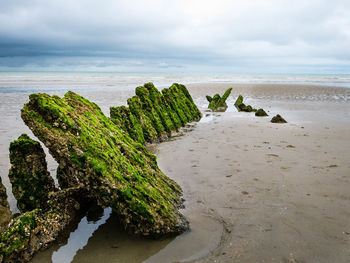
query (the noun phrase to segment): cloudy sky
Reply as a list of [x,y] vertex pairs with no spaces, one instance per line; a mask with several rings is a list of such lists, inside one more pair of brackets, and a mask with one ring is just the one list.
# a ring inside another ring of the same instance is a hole
[[350,0],[217,0],[213,1],[199,0],[45,0],[0,0],[0,70],[87,70],[116,71],[207,71],[231,73],[350,73]]

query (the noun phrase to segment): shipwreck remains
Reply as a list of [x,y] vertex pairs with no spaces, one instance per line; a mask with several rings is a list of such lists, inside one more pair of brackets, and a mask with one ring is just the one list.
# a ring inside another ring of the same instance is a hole
[[11,167],[9,173],[9,177],[12,184],[12,190],[14,195],[17,200],[17,205],[22,214],[16,214],[9,224],[0,234],[0,262],[26,262],[30,260],[36,251],[46,247],[53,242],[76,220],[82,209],[89,206],[92,202],[86,189],[80,187],[76,187],[60,190],[55,187],[54,182],[47,170],[47,165],[45,159],[45,154],[39,142],[32,140],[27,134],[22,134],[19,138],[10,144],[10,157]]
[[[2,183],[1,176],[0,178],[0,233],[6,227],[9,222],[11,218],[11,213],[7,199],[6,189]],[[1,261],[1,255],[0,257],[0,263]]]
[[60,191],[49,193],[47,205],[45,210],[39,208],[23,213],[12,219],[8,226],[0,234],[0,262],[13,263],[24,262],[28,262],[38,250],[46,248],[58,238],[77,218],[80,212],[82,205],[87,199],[82,199],[86,191],[81,188],[71,188]]
[[181,188],[173,181],[164,175],[157,166],[156,157],[147,151],[144,146],[134,140],[119,127],[106,117],[98,106],[77,94],[68,91],[63,98],[56,96],[50,96],[46,94],[32,94],[29,101],[22,110],[22,117],[24,121],[37,137],[49,148],[50,152],[58,163],[57,177],[61,188],[80,187],[87,190],[92,198],[102,207],[111,207],[119,216],[124,227],[135,234],[148,235],[176,234],[185,231],[188,227],[188,221],[178,212],[178,208],[181,204]]
[[136,88],[136,95],[127,100],[128,106],[110,107],[110,116],[113,122],[120,128],[128,133],[132,139],[142,144],[147,143],[158,142],[170,137],[172,132],[176,131],[187,123],[193,121],[198,121],[201,117],[201,113],[194,103],[192,98],[185,86],[180,84],[174,84],[169,88],[164,88],[161,93],[151,82]]
[[209,103],[208,108],[216,112],[222,112],[226,111],[227,107],[226,101],[230,94],[232,90],[232,88],[230,88],[226,90],[222,97],[218,94],[216,94],[212,97],[208,95],[206,97]]
[[134,234],[153,237],[183,233],[189,228],[189,223],[179,211],[183,201],[181,187],[159,170],[155,156],[148,151],[143,144],[162,141],[187,123],[201,118],[201,114],[184,85],[176,84],[159,92],[151,82],[136,88],[136,95],[128,100],[128,106],[111,107],[111,119],[105,116],[96,104],[73,92],[67,92],[63,98],[42,93],[32,94],[21,111],[21,116],[25,123],[47,148],[58,163],[57,176],[60,189],[56,187],[47,169],[46,157],[40,143],[23,134],[10,144],[10,159],[11,165],[9,176],[20,213],[12,216],[7,201],[6,191],[0,180],[0,262],[28,262],[38,250],[45,248],[56,240],[92,206],[100,208],[111,207],[119,217],[118,224],[122,223],[125,229]]
[[57,191],[54,182],[47,169],[46,156],[39,142],[32,140],[27,134],[22,134],[19,138],[10,144],[10,159],[11,167],[9,173],[9,178],[12,185],[12,191],[17,201],[17,207],[22,212],[30,211],[36,208],[42,208],[46,205],[48,198],[48,192]]
[[279,114],[278,114],[272,118],[271,121],[273,123],[287,123],[287,121]]
[[240,94],[234,104],[238,111],[241,112],[239,111],[248,112],[255,112],[258,110],[254,108],[250,105],[245,105],[243,102],[243,96],[241,95]]
[[259,109],[255,112],[255,116],[262,117],[268,116],[269,115],[265,112],[266,111],[261,108]]

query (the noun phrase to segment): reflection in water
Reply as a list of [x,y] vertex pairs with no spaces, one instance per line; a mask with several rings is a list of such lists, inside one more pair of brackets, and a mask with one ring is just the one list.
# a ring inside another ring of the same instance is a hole
[[97,230],[99,226],[104,224],[111,215],[112,209],[110,208],[106,208],[103,215],[101,219],[96,222],[88,220],[87,216],[82,219],[78,226],[76,230],[70,234],[67,244],[61,247],[53,253],[52,258],[52,263],[71,263],[77,251],[81,249],[88,243],[89,239],[93,233]]
[[111,262],[140,263],[157,253],[173,240],[173,238],[168,238],[160,240],[147,239],[133,236],[125,232],[118,223],[118,217],[116,214],[112,213],[106,224],[102,225],[93,235],[86,246],[82,249],[78,251],[72,262],[77,263],[94,263],[98,262],[109,263]]
[[31,262],[36,263],[94,263],[98,262],[107,263],[139,263],[143,262],[152,263],[164,263],[194,260],[204,256],[215,249],[220,242],[223,233],[223,229],[221,224],[215,220],[201,215],[191,215],[187,218],[191,221],[191,230],[175,238],[166,238],[158,240],[144,238],[133,236],[124,231],[119,223],[118,215],[112,213],[110,207],[103,211],[102,217],[98,220],[91,220],[91,216],[88,215],[81,220],[76,230],[72,232],[67,240],[63,240],[63,245],[57,244],[47,250],[38,253]]
[[63,245],[55,244],[47,250],[40,252],[33,258],[32,263],[78,263],[101,262],[105,263],[114,262],[123,262],[140,263],[155,254],[166,246],[174,238],[168,238],[160,240],[156,240],[148,239],[132,236],[125,232],[119,223],[118,216],[112,212],[112,208],[106,208],[99,217],[95,210],[94,213],[89,212],[79,223],[76,229],[70,233],[68,240],[63,240]]

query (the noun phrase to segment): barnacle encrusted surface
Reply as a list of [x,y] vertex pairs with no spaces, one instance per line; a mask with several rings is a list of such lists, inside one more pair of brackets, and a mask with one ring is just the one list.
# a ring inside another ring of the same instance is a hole
[[71,188],[49,193],[47,204],[44,209],[37,208],[33,210],[21,214],[12,219],[7,227],[0,234],[0,263],[4,262],[9,263],[28,262],[38,250],[48,247],[53,242],[76,220],[82,206],[90,200],[86,196],[86,189],[79,188]]

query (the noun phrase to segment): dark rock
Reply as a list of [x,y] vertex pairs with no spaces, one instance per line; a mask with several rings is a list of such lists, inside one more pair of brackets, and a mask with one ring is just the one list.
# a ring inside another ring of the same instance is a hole
[[[102,207],[111,207],[119,216],[124,227],[136,234],[147,236],[155,236],[182,233],[188,229],[188,222],[178,211],[181,201],[182,192],[180,186],[163,174],[157,166],[156,157],[146,150],[142,144],[133,140],[125,130],[105,116],[97,105],[72,92],[67,92],[63,98],[38,93],[30,95],[30,101],[24,105],[21,115],[24,121],[37,137],[49,148],[50,152],[59,164],[57,175],[61,188],[67,188],[78,187],[87,191],[85,195],[95,200]],[[151,124],[159,137],[171,127],[163,124],[167,121],[166,115],[157,114],[162,109],[167,108],[161,102],[162,97],[149,84],[136,90],[137,96],[131,98],[133,106],[129,109],[134,116],[140,117],[140,124],[145,138],[145,130],[142,125],[146,123]],[[190,115],[194,116],[196,109],[186,103],[191,101],[181,85],[174,85],[169,89],[163,90],[163,98],[170,101],[169,106],[177,112],[178,119],[188,121]],[[139,110],[145,108],[150,110],[146,112]],[[172,102],[177,108],[171,107]],[[196,116],[200,118],[199,110]]]
[[12,185],[12,191],[17,201],[17,207],[22,212],[30,211],[36,208],[44,208],[48,199],[48,193],[56,190],[53,179],[47,169],[47,164],[45,158],[46,156],[39,142],[32,140],[27,134],[22,134],[19,138],[10,144],[10,157],[11,167],[9,173],[9,178]]
[[287,123],[287,121],[280,115],[278,114],[272,118],[271,121],[273,123]]
[[[7,199],[6,189],[2,183],[1,176],[0,179],[0,234],[5,227],[6,227],[9,222],[11,218],[11,213]],[[1,259],[0,257],[0,261],[1,263]]]
[[255,116],[260,116],[261,117],[268,116],[268,114],[261,108],[259,109],[255,112]]
[[227,107],[226,101],[232,90],[232,88],[228,88],[230,89],[227,89],[222,97],[218,94],[216,94],[212,97],[211,97],[207,95],[206,97],[209,103],[208,108],[216,112],[222,112],[226,111]]
[[112,121],[131,136],[134,140],[143,144],[146,142],[158,142],[163,140],[170,136],[173,131],[177,131],[188,122],[200,120],[201,114],[185,86],[180,84],[173,84],[170,88],[166,88],[159,92],[152,83],[147,83],[143,86],[137,87],[135,96],[127,100],[129,107],[123,106],[110,108],[110,114]]

